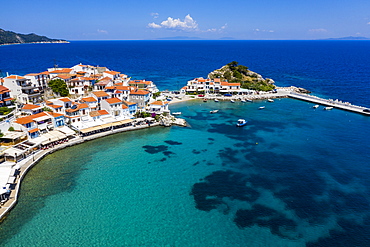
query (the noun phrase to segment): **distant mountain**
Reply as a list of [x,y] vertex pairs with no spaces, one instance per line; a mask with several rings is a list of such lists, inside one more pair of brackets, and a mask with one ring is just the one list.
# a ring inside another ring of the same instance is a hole
[[331,38],[325,40],[370,40],[370,38],[364,37],[359,37],[349,36],[347,37],[335,38]]
[[40,36],[33,33],[29,34],[21,34],[10,31],[6,31],[2,29],[0,29],[0,45],[8,44],[12,44],[33,43],[68,43],[67,41],[63,40],[55,39],[51,39],[45,36]]

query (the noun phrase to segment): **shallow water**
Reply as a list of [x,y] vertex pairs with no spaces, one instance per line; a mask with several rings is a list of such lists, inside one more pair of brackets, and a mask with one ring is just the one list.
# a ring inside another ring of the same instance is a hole
[[[158,127],[106,137],[53,153],[40,162],[25,178],[19,203],[1,226],[1,241],[4,246],[175,246],[339,246],[350,243],[358,243],[362,246],[369,245],[369,173],[367,148],[369,144],[369,118],[340,110],[325,111],[321,108],[312,110],[312,104],[289,99],[281,99],[271,103],[263,101],[252,103],[240,103],[191,101],[170,106],[175,111],[181,111],[191,127]],[[238,118],[244,118],[249,121],[247,126],[240,128],[234,127]],[[211,109],[220,109],[218,114],[209,114]],[[260,105],[266,105],[266,110],[257,110]]]

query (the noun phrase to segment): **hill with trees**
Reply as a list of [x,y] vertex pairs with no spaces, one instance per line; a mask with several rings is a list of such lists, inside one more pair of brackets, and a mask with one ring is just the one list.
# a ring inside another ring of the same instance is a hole
[[270,91],[275,88],[273,80],[268,78],[264,79],[261,75],[249,70],[247,66],[240,65],[235,61],[234,61],[210,73],[207,77],[211,79],[218,78],[226,80],[232,83],[241,83],[241,88],[254,90],[261,91]]
[[29,34],[21,34],[10,31],[6,31],[2,29],[0,29],[0,45],[9,44],[13,44],[34,43],[68,43],[67,41],[63,40],[55,39],[51,39],[45,36],[40,36],[33,33]]

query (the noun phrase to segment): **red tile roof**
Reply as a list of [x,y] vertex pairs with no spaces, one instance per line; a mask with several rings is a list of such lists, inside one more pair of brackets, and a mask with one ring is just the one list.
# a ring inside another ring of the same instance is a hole
[[34,109],[41,108],[41,106],[39,106],[31,104],[25,104],[22,108],[22,110],[30,110]]
[[109,98],[104,101],[106,101],[110,104],[122,103],[122,101],[120,99],[116,98]]

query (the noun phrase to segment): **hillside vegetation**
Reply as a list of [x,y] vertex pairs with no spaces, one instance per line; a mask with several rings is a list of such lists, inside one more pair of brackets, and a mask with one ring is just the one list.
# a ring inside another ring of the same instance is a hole
[[225,79],[229,82],[234,83],[241,83],[241,88],[254,90],[261,91],[271,91],[276,87],[273,85],[274,81],[268,78],[264,79],[261,75],[249,70],[247,66],[240,65],[235,61],[234,61],[226,65],[221,68],[214,71],[207,76],[212,79],[217,78]]
[[33,33],[29,34],[21,34],[10,31],[6,31],[2,29],[0,29],[0,45],[7,44],[17,44],[28,43],[49,42],[66,42],[65,40],[51,39],[45,36],[40,36]]

